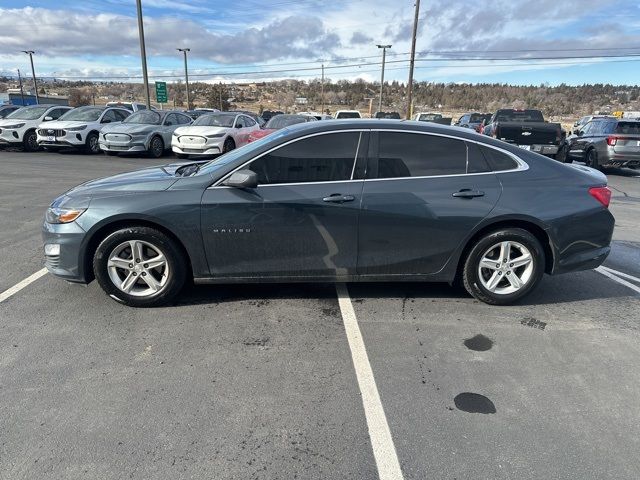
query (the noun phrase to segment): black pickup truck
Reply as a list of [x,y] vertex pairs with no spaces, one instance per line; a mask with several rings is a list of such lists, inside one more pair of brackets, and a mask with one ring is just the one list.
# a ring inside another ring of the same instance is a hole
[[564,139],[564,135],[561,124],[546,122],[540,110],[526,109],[522,110],[516,109],[500,109],[492,116],[490,121],[484,130],[484,134],[531,151],[555,158]]

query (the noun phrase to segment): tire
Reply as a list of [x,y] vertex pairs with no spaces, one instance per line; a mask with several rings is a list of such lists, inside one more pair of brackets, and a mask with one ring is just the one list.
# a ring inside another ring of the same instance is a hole
[[590,148],[592,149],[587,150],[585,157],[585,165],[592,168],[599,170],[601,170],[602,169],[598,162],[598,156],[597,152],[594,148]]
[[39,146],[37,142],[37,135],[34,129],[25,133],[23,140],[23,145],[24,151],[33,152],[39,150]]
[[225,141],[223,146],[223,150],[222,152],[223,154],[228,152],[236,148],[235,142],[232,138],[228,137]]
[[179,153],[175,153],[176,157],[179,159],[188,159],[189,157],[189,155],[187,154]]
[[[462,278],[465,289],[475,298],[490,305],[505,305],[510,304],[522,298],[531,292],[539,283],[544,273],[545,263],[545,257],[543,249],[537,238],[526,230],[518,228],[504,228],[487,234],[476,241],[465,260]],[[504,264],[502,245],[510,245],[509,261]],[[521,265],[515,266],[526,260],[527,253],[530,261]],[[522,284],[516,289],[518,283]],[[517,278],[519,282],[513,280]]]
[[565,145],[561,147],[560,148],[558,152],[554,157],[556,160],[562,163],[572,163],[573,160],[570,157],[568,151],[569,147]]
[[87,137],[85,143],[84,150],[83,148],[85,154],[99,154],[100,150],[98,138],[98,134],[92,131]]
[[[186,259],[176,243],[160,231],[146,227],[130,227],[113,232],[100,243],[93,258],[93,268],[95,277],[102,288],[109,296],[126,305],[134,307],[154,307],[168,303],[176,297],[185,283],[187,274]],[[154,267],[152,262],[155,258],[158,265]],[[137,255],[131,255],[135,248]]]
[[150,157],[155,158],[161,158],[164,153],[164,143],[161,137],[155,135],[150,141],[148,153]]

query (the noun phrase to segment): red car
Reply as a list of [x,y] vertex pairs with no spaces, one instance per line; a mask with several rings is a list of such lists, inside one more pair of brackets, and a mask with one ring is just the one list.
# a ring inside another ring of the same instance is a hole
[[295,124],[313,121],[318,121],[315,117],[308,115],[286,114],[280,114],[271,118],[262,129],[251,132],[248,138],[248,143],[258,140],[266,136],[275,131]]

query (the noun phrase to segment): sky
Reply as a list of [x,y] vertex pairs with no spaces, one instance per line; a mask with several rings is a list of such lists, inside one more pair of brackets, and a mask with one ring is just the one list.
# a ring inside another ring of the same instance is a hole
[[[381,53],[376,44],[388,44],[385,80],[407,81],[415,0],[173,0],[142,0],[150,80],[176,81],[184,76],[183,58],[176,48],[189,48],[190,80],[240,82],[293,78],[306,81],[320,76],[323,62],[326,78],[375,81],[380,79]],[[470,83],[494,82],[524,85],[545,83],[579,85],[587,83],[639,84],[640,70],[640,2],[633,0],[422,0],[417,38],[415,78],[419,81]],[[29,59],[21,50],[33,50],[37,75],[78,80],[142,81],[135,0],[0,0],[0,75],[30,74]]]

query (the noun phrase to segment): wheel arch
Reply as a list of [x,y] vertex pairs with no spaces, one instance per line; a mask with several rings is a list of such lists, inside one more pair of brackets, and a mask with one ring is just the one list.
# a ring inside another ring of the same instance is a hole
[[460,278],[467,256],[477,240],[490,232],[506,228],[520,228],[527,231],[536,237],[541,244],[545,255],[545,273],[552,273],[554,264],[554,252],[551,239],[547,231],[534,220],[526,218],[503,218],[501,219],[496,219],[490,223],[483,225],[472,234],[466,241],[458,258],[455,273],[455,279]]
[[192,260],[186,247],[176,234],[171,229],[152,219],[142,218],[129,218],[114,219],[97,227],[88,238],[81,252],[81,263],[86,284],[89,283],[95,278],[92,266],[95,253],[100,243],[110,234],[118,230],[129,227],[146,227],[155,229],[166,235],[173,241],[180,250],[186,261],[187,270],[187,274],[193,278],[193,273]]

